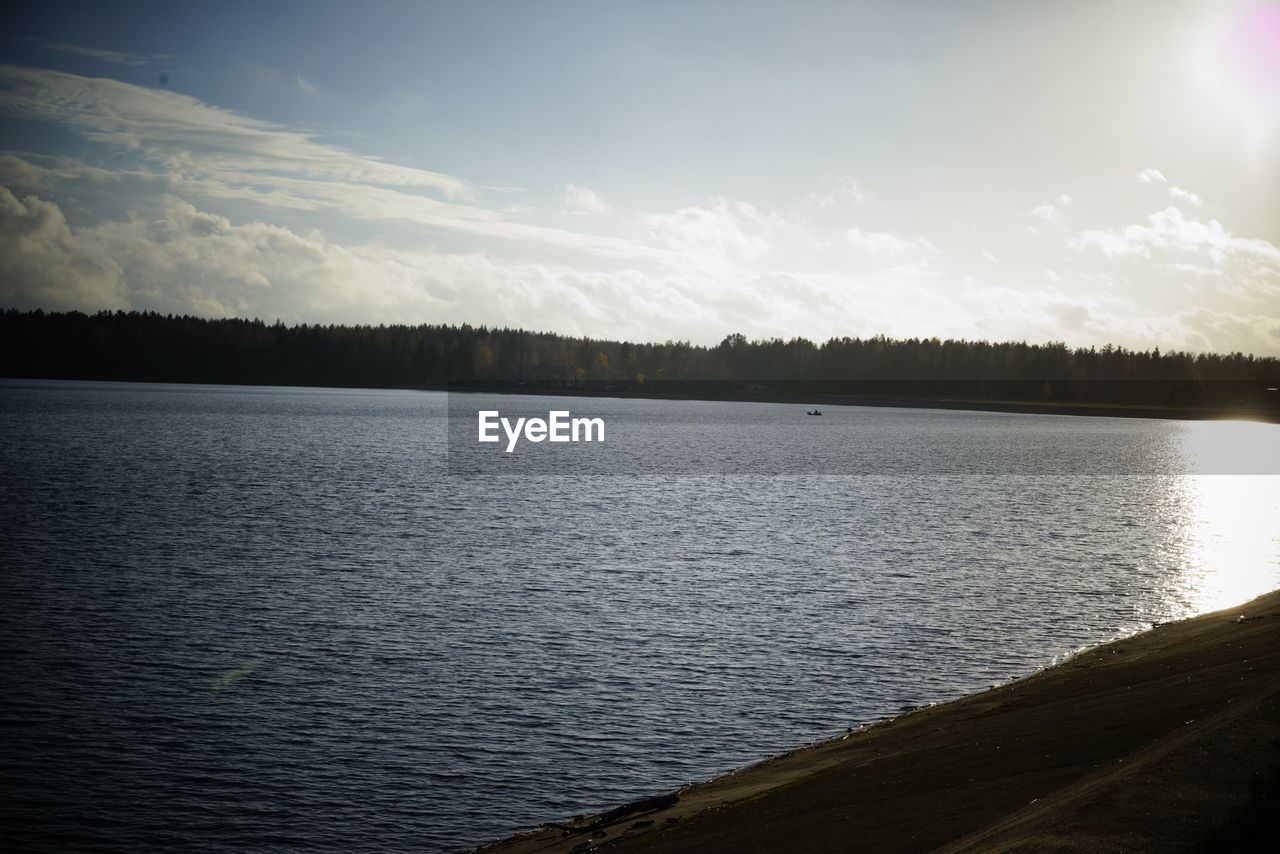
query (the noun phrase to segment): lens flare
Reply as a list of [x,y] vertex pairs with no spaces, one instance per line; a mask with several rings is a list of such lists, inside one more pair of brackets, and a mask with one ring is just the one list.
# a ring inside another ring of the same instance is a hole
[[1280,2],[1253,2],[1229,6],[1204,28],[1196,59],[1200,78],[1211,99],[1242,122],[1256,143],[1265,144],[1280,123]]

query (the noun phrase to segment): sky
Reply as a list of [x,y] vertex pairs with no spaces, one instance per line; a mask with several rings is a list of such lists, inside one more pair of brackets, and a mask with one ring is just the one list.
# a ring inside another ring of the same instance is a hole
[[125,309],[319,323],[469,323],[632,340],[714,343],[725,337],[936,336],[1280,355],[1280,0],[1004,2],[570,2],[46,2],[10,12],[0,46],[0,308]]

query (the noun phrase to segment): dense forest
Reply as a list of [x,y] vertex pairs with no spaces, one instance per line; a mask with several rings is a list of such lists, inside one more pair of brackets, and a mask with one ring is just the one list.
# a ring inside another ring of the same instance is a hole
[[516,329],[442,325],[341,326],[268,324],[259,320],[208,319],[143,312],[60,313],[7,311],[0,315],[0,376],[17,377],[360,387],[442,388],[459,385],[613,393],[779,397],[788,395],[934,398],[1187,407],[1276,408],[1280,358],[1131,350],[1119,347],[1070,348],[1061,343],[1034,344],[935,339],[834,338],[818,345],[802,338],[755,340],[732,334],[710,348],[684,342],[636,343],[576,338]]

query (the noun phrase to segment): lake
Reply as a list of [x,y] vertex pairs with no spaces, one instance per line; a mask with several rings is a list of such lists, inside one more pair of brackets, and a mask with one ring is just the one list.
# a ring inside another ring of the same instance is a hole
[[[0,383],[0,596],[3,602],[3,821],[10,848],[128,850],[248,848],[353,851],[460,849],[547,821],[674,788],[920,704],[941,701],[1033,671],[1081,648],[1163,621],[1234,604],[1280,585],[1280,477],[1270,476],[1280,458],[1280,426],[1226,422],[1185,422],[829,406],[820,420],[785,404],[449,395],[432,392],[7,381]],[[479,407],[515,412],[564,409],[605,419],[603,445],[478,450],[465,440]]]

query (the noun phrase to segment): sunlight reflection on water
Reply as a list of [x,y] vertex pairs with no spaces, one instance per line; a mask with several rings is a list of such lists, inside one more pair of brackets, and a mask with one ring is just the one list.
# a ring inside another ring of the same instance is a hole
[[1209,421],[1184,424],[1183,448],[1193,474],[1170,480],[1174,503],[1181,505],[1181,529],[1175,533],[1174,541],[1181,550],[1182,573],[1177,576],[1174,597],[1190,614],[1214,611],[1247,601],[1280,585],[1280,476],[1280,429],[1276,425],[1237,421]]
[[1194,614],[1213,611],[1244,602],[1274,588],[1280,583],[1276,568],[1280,558],[1280,478],[1260,475],[1198,475],[1177,479],[1187,509],[1181,539],[1184,556],[1184,571],[1178,579],[1180,599],[1187,603]]
[[1280,475],[1280,425],[1246,421],[1202,421],[1198,422],[1185,422],[1181,425],[1182,433],[1183,464],[1188,473],[1223,475]]

